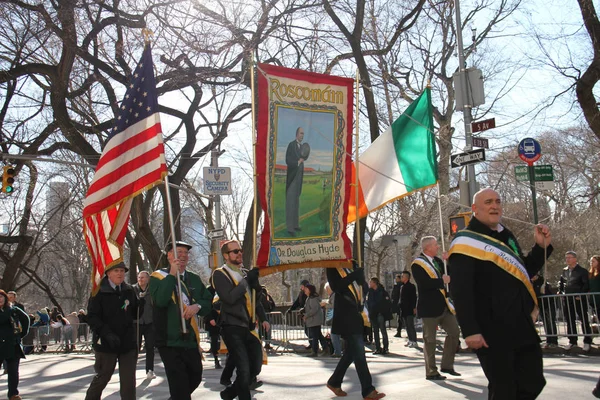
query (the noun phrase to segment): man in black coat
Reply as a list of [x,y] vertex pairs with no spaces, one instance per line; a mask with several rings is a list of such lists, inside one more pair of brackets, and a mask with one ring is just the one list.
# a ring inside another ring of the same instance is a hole
[[534,321],[537,316],[536,296],[529,279],[544,266],[545,258],[552,252],[550,229],[544,225],[534,226],[535,245],[526,257],[513,234],[499,222],[502,216],[502,204],[499,194],[488,187],[476,193],[473,199],[473,217],[465,230],[459,231],[452,243],[449,252],[449,271],[452,277],[450,287],[460,326],[467,345],[475,350],[487,379],[490,399],[533,399],[537,397],[545,385],[539,336],[536,331]]
[[[564,300],[564,309],[566,314],[569,345],[565,348],[568,350],[577,345],[577,338],[576,315],[582,322],[582,328],[585,335],[583,340],[584,344],[583,350],[587,352],[591,351],[592,333],[588,315],[588,305],[586,297],[576,296],[566,296]],[[589,276],[588,271],[579,265],[577,261],[577,254],[573,251],[569,251],[564,255],[567,265],[563,270],[559,282],[559,294],[577,294],[589,292]]]
[[106,269],[106,275],[101,281],[98,293],[89,299],[87,321],[93,334],[93,346],[95,353],[95,360],[94,369],[96,373],[86,394],[85,400],[100,400],[102,392],[110,380],[118,360],[119,370],[120,395],[122,400],[134,400],[136,396],[135,376],[137,357],[137,341],[134,321],[137,317],[138,307],[142,316],[143,307],[139,307],[143,300],[138,300],[131,286],[124,282],[125,274],[129,269],[122,262]]
[[362,315],[363,301],[363,287],[365,283],[364,268],[357,268],[353,271],[343,268],[328,268],[326,271],[329,285],[335,294],[335,298],[332,328],[332,333],[341,335],[346,343],[346,348],[336,367],[334,372],[327,382],[327,387],[337,396],[347,396],[346,392],[341,389],[343,379],[350,364],[354,362],[361,386],[362,395],[364,399],[382,399],[386,394],[377,392],[372,383],[372,378],[367,363],[365,355],[363,333],[364,320]]
[[408,341],[405,346],[408,347],[417,347],[417,339],[414,321],[417,303],[417,297],[416,286],[410,282],[411,274],[409,271],[403,271],[401,276],[402,284],[400,291],[400,296],[398,308],[398,313],[404,322],[408,337]]
[[447,378],[438,372],[435,361],[436,335],[438,326],[442,327],[447,334],[444,344],[441,366],[441,371],[455,376],[461,376],[454,369],[455,354],[459,345],[459,330],[454,308],[447,296],[445,285],[450,282],[450,276],[445,274],[443,261],[437,255],[439,248],[436,238],[432,236],[426,236],[421,239],[421,246],[422,252],[413,262],[411,266],[412,272],[419,291],[417,306],[417,312],[423,323],[423,352],[425,360],[426,380],[443,380]]
[[304,136],[304,131],[302,127],[298,127],[295,136],[295,140],[289,143],[286,152],[286,164],[287,168],[286,183],[286,225],[288,234],[293,237],[296,236],[296,232],[301,231],[299,223],[299,209],[300,207],[299,200],[302,190],[305,157],[302,157],[301,150],[302,143]]
[[392,296],[391,294],[392,300],[393,310],[397,315],[397,331],[394,337],[401,337],[401,333],[403,320],[399,307],[400,297],[400,292],[402,285],[402,279],[401,274],[396,274],[395,279],[395,284],[392,291]]

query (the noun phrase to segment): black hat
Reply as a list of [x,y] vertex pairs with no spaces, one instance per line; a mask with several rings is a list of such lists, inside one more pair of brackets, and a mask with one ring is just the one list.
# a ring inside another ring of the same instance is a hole
[[123,261],[120,262],[114,265],[110,266],[105,269],[105,274],[109,271],[116,268],[122,268],[126,271],[124,272],[128,272],[129,270]]
[[301,286],[305,286],[309,285],[309,281],[305,279],[306,280],[302,280],[300,283]]
[[[183,241],[176,241],[176,246],[179,247],[185,247],[189,250],[193,247],[192,245]],[[172,242],[168,242],[165,248],[165,252],[168,252],[172,250],[173,244]]]

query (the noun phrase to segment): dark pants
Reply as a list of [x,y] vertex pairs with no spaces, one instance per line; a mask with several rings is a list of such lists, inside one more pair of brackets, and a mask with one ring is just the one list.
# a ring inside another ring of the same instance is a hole
[[406,329],[409,341],[416,342],[417,342],[417,337],[414,322],[414,315],[408,315],[405,317],[403,317],[404,322]]
[[250,388],[250,384],[253,378],[259,375],[262,368],[262,347],[259,339],[254,336],[248,328],[244,327],[227,325],[222,327],[222,336],[229,352],[229,356],[232,360],[236,368],[237,374],[236,379],[233,385],[225,389],[232,398],[239,397],[239,400],[251,400]]
[[137,357],[137,351],[134,349],[126,353],[120,354],[99,352],[95,351],[95,360],[94,369],[96,374],[93,379],[87,391],[85,400],[100,400],[102,392],[110,380],[115,369],[117,362],[119,363],[119,372],[120,394],[121,399],[126,400],[135,400],[136,396],[136,384],[135,377]]
[[582,323],[582,327],[584,336],[583,342],[589,344],[593,343],[592,342],[591,332],[592,333],[588,315],[588,306],[587,301],[584,297],[583,300],[576,300],[574,296],[569,296],[564,300],[565,308],[564,306],[567,322],[567,331],[570,344],[576,345],[578,340],[577,336],[576,317],[578,315]]
[[308,327],[308,332],[311,343],[313,353],[318,353],[319,347],[319,342],[324,352],[328,350],[328,345],[326,340],[322,333],[320,325],[312,327]]
[[543,374],[542,352],[538,342],[515,349],[499,348],[490,347],[477,350],[477,355],[483,370],[488,380],[488,400],[524,400],[535,399],[540,394],[546,383]]
[[397,335],[400,335],[403,325],[404,319],[402,316],[401,312],[400,311],[397,315]]
[[146,366],[146,372],[153,371],[154,367],[154,358],[155,354],[154,350],[155,344],[155,333],[154,329],[153,324],[139,324],[139,335],[138,342],[141,348],[142,336],[145,342]]
[[18,389],[19,377],[19,370],[20,358],[17,356],[20,352],[20,348],[14,358],[0,360],[0,363],[4,364],[8,377],[8,393],[7,397],[9,398],[14,395],[18,395],[19,393]]
[[348,368],[354,362],[361,386],[361,391],[364,398],[375,389],[372,383],[372,378],[366,360],[364,346],[363,335],[359,334],[351,335],[343,336],[346,344],[345,350],[336,367],[334,372],[327,382],[330,386],[337,388],[341,387],[343,379]]
[[234,365],[233,358],[229,355],[228,354],[226,361],[225,366],[222,372],[220,379],[221,382],[224,382],[231,381],[232,376],[235,369],[235,363]]
[[[386,322],[383,314],[378,314],[376,317],[371,319],[371,321],[375,342],[377,350],[383,350],[387,351],[389,347],[389,343],[388,336],[386,328]],[[383,342],[383,347],[381,346],[380,335],[380,331]]]
[[190,400],[193,392],[201,384],[203,368],[202,367],[201,355],[198,348],[170,347],[159,347],[159,352],[165,368],[168,382],[170,395],[173,400]]
[[546,342],[549,344],[558,344],[557,328],[556,323],[556,309],[554,301],[555,301],[556,297],[546,297],[542,296],[538,298],[538,303],[540,311],[540,316],[543,322],[545,332],[546,336]]
[[209,351],[213,356],[217,356],[220,348],[220,337],[219,330],[213,329],[208,332],[210,339],[210,347]]

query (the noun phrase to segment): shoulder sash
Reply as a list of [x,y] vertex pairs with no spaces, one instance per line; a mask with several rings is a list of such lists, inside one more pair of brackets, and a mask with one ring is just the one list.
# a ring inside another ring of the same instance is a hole
[[[413,264],[417,265],[423,269],[424,269],[431,279],[440,279],[437,271],[429,262],[429,261],[421,256],[418,256],[413,262]],[[454,306],[446,294],[446,290],[441,288],[439,290],[445,300],[446,304],[448,308],[452,314],[456,314]]]
[[452,242],[448,254],[449,256],[455,253],[464,255],[484,261],[489,261],[514,277],[523,283],[537,307],[537,299],[527,271],[521,258],[508,246],[504,243],[487,235],[468,230],[463,230],[458,232],[455,238]]

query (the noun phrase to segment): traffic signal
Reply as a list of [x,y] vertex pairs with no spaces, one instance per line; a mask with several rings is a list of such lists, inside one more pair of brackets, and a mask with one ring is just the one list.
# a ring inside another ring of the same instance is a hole
[[460,213],[460,214],[453,216],[449,217],[450,223],[450,233],[453,237],[457,232],[463,229],[465,229],[469,222],[471,213]]
[[3,168],[2,183],[2,192],[8,194],[13,193],[14,189],[13,185],[14,181],[15,170],[13,166],[4,166]]

